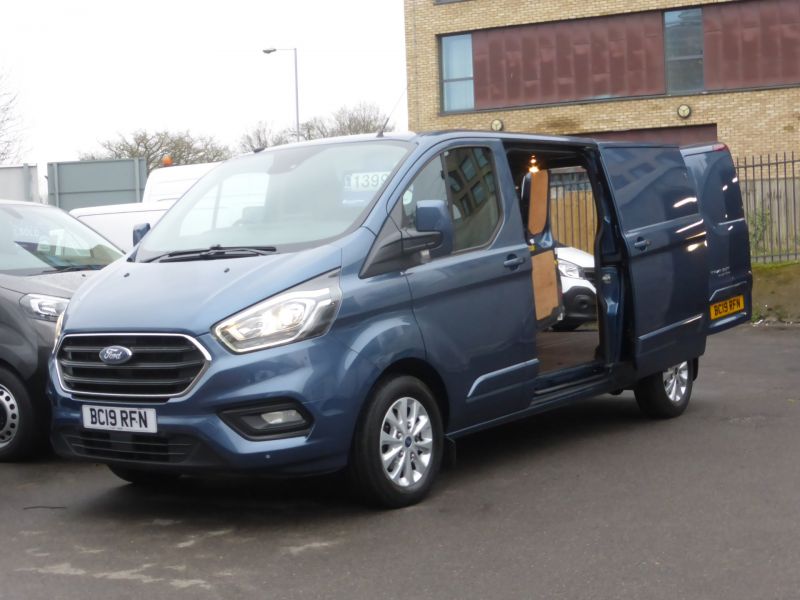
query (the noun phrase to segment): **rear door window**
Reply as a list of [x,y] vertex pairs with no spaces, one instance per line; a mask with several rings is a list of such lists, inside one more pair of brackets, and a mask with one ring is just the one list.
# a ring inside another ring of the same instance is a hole
[[628,231],[639,229],[653,224],[666,222],[692,215],[698,214],[698,204],[694,187],[690,179],[681,154],[676,148],[660,147],[628,147],[624,148],[604,148],[603,158],[615,196],[624,229]]

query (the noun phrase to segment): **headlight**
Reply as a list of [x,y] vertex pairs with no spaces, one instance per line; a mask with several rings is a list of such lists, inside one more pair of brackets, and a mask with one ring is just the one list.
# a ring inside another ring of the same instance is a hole
[[222,321],[213,328],[213,334],[233,352],[243,353],[286,344],[322,335],[328,331],[335,317],[341,301],[341,291],[338,284],[339,270],[331,273],[327,273],[250,307]]
[[27,315],[36,319],[55,322],[64,312],[70,300],[64,298],[34,294],[29,294],[24,296],[19,300]]
[[585,278],[583,270],[580,266],[566,260],[558,259],[558,269],[561,275],[570,278],[582,279]]
[[64,315],[63,311],[59,316],[56,322],[55,331],[55,337],[57,341],[60,336],[63,328]]

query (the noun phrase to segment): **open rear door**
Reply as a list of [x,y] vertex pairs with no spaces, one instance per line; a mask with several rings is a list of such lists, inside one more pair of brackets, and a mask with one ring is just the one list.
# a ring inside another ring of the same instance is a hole
[[751,298],[752,282],[748,228],[745,219],[739,182],[730,153],[724,144],[714,144],[680,149],[698,192],[700,211],[706,224],[709,254],[708,311],[707,327],[708,333],[716,333],[750,320],[752,312]]
[[639,375],[644,376],[667,368],[680,362],[700,356],[705,351],[707,302],[707,259],[706,232],[693,185],[678,147],[612,143],[600,143],[599,149],[610,187],[626,250],[626,286],[628,299],[625,320],[627,328],[632,331],[633,346],[631,350]]

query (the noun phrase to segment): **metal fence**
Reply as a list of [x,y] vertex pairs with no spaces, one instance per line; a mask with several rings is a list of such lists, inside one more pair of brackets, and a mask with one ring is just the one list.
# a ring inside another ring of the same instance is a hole
[[771,262],[792,261],[800,259],[800,245],[797,234],[798,218],[798,203],[800,199],[800,158],[792,154],[762,156],[737,159],[736,166],[750,235],[751,257],[754,262]]
[[[800,156],[793,153],[741,158],[735,160],[750,237],[751,258],[753,262],[775,262],[800,260],[800,240],[798,236],[798,225],[800,220]],[[592,253],[596,226],[596,212],[592,193],[585,171],[555,173],[551,177],[551,220],[556,238],[559,242]]]
[[551,222],[555,239],[559,242],[593,254],[596,228],[596,211],[593,195],[587,174],[583,169],[577,169],[572,172],[557,172],[552,174],[550,180]]

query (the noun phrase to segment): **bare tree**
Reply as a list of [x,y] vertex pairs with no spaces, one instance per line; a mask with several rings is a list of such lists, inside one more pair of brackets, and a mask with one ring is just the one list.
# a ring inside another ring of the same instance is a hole
[[265,122],[261,121],[254,126],[250,131],[243,134],[240,139],[238,149],[242,152],[250,152],[273,146],[285,144],[293,140],[294,133],[290,130],[275,131],[271,125]]
[[[390,131],[394,128],[388,121],[388,117],[376,104],[368,103],[360,103],[353,107],[343,106],[327,117],[314,117],[300,123],[300,139],[309,140],[339,136],[379,132],[386,123],[385,131]],[[294,128],[287,128],[276,132],[264,122],[260,122],[253,130],[244,134],[240,140],[239,148],[244,152],[283,144],[297,140],[297,135]]]
[[[377,133],[388,120],[388,116],[375,104],[362,102],[352,107],[342,107],[334,112],[330,120],[330,127],[333,136],[371,133]],[[390,131],[394,127],[387,125],[386,131]]]
[[334,137],[336,133],[332,131],[330,120],[329,118],[319,117],[314,117],[306,121],[305,121],[300,124],[300,137],[306,140],[310,140],[330,137]]
[[19,142],[19,121],[16,112],[16,94],[9,89],[6,77],[0,73],[0,164],[12,161],[18,158]]
[[128,137],[121,135],[116,139],[99,142],[103,151],[82,154],[80,159],[85,160],[108,158],[145,158],[148,173],[160,166],[162,160],[168,155],[174,165],[183,165],[218,161],[231,157],[230,148],[220,144],[212,137],[193,137],[188,131],[180,132],[161,131],[150,133],[145,130],[136,130]]

